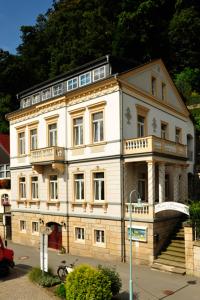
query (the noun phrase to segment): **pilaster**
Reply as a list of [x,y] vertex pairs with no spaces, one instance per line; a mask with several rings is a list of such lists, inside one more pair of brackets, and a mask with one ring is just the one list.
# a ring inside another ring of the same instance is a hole
[[165,165],[162,161],[160,164],[159,162],[159,203],[161,203],[165,201]]
[[151,206],[152,205],[155,203],[155,162],[153,161],[147,161],[148,169],[148,202]]

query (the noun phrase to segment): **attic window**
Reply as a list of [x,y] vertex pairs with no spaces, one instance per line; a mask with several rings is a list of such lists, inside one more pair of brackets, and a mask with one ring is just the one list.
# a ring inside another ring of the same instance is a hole
[[163,81],[162,83],[162,87],[160,88],[162,88],[161,93],[162,91],[162,95],[160,96],[162,96],[162,100],[166,100],[166,85]]
[[156,96],[156,79],[157,78],[153,77],[151,79],[151,91],[152,95]]

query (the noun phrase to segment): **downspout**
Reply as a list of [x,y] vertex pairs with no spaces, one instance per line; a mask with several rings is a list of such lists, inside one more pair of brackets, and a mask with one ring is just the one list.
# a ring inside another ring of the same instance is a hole
[[125,214],[124,207],[124,168],[123,149],[123,93],[121,89],[120,88],[119,95],[119,103],[120,111],[119,115],[120,119],[120,175],[121,189],[120,193],[121,203],[121,244],[121,261],[124,262],[126,261],[125,241],[125,222],[124,218]]

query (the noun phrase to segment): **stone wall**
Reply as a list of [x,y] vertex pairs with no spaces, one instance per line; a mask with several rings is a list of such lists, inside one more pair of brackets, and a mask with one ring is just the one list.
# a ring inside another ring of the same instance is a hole
[[200,277],[200,241],[194,241],[193,238],[193,231],[192,227],[186,226],[184,227],[185,241],[185,250],[186,268],[186,273],[189,275],[193,275],[199,277]]

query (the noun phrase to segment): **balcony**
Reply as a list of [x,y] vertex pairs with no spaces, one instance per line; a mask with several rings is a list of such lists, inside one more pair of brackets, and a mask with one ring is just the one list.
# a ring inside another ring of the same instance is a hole
[[32,150],[30,154],[30,163],[33,165],[34,169],[40,173],[41,173],[43,166],[51,164],[53,169],[57,169],[61,172],[65,171],[64,170],[64,164],[63,164],[65,157],[64,149],[63,147],[53,146],[54,147],[39,148],[41,149]]
[[126,140],[124,142],[124,154],[126,155],[131,154],[135,154],[150,153],[155,152],[163,154],[173,155],[181,157],[187,158],[187,146],[167,140],[165,140],[155,136],[149,136],[147,137],[137,138]]

